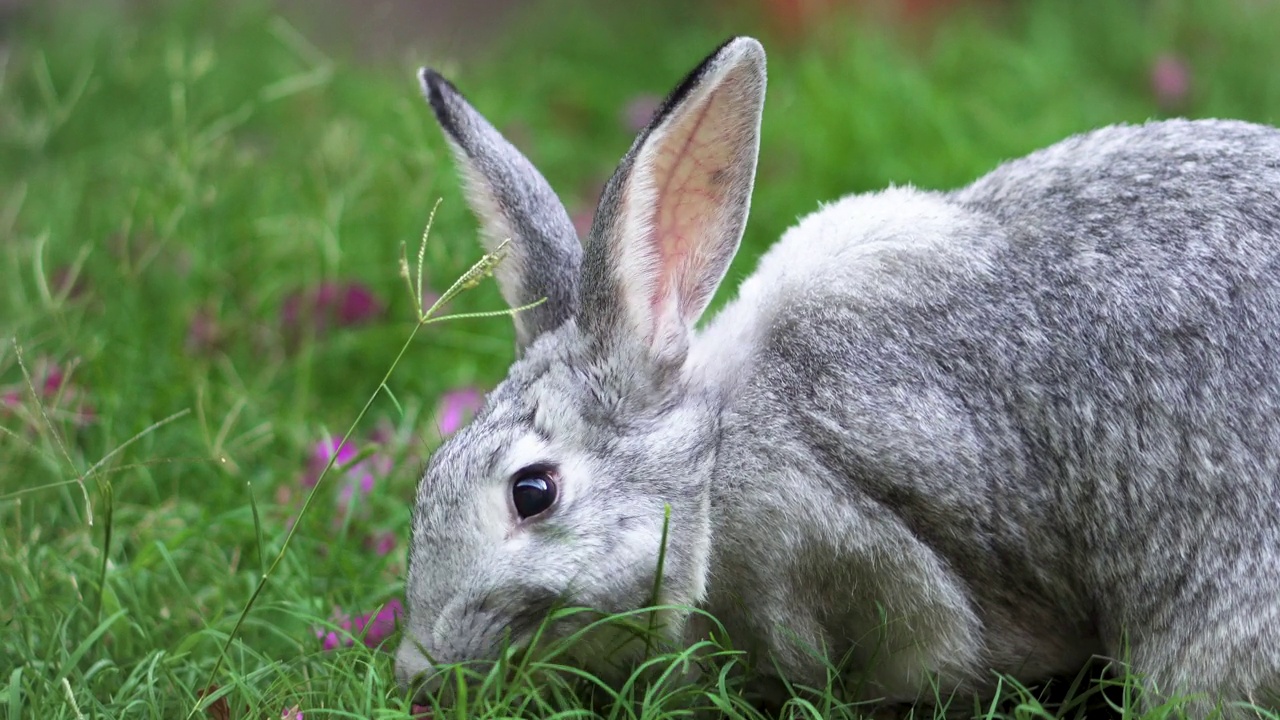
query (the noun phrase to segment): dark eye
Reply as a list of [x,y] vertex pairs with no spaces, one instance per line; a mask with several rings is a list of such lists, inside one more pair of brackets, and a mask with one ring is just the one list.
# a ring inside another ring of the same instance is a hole
[[541,514],[550,508],[557,498],[557,489],[554,472],[550,468],[534,466],[522,470],[516,474],[512,489],[514,505],[519,516],[523,520]]

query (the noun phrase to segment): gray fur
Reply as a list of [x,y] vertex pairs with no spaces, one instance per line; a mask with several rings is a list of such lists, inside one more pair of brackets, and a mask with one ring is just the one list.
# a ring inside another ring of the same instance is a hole
[[[1003,165],[964,189],[937,193],[902,187],[841,199],[804,218],[767,253],[732,301],[700,330],[670,326],[677,337],[626,338],[627,292],[610,290],[535,339],[473,423],[439,448],[418,490],[407,591],[410,622],[396,665],[402,683],[430,670],[419,646],[442,662],[492,658],[505,628],[516,642],[554,598],[616,612],[645,605],[652,585],[664,502],[673,510],[662,601],[699,605],[714,614],[757,662],[759,688],[778,678],[825,687],[827,670],[805,647],[847,658],[853,696],[893,705],[947,701],[954,692],[992,692],[997,671],[1028,683],[1077,669],[1094,654],[1129,662],[1157,697],[1204,692],[1200,713],[1215,701],[1267,703],[1280,682],[1280,131],[1229,120],[1173,121],[1101,128]],[[681,104],[703,82],[725,82],[743,95],[734,112],[758,114],[765,60],[754,41],[741,38],[718,51],[682,85],[654,126],[690,111]],[[649,128],[628,153],[596,217],[580,287],[614,288],[604,274],[642,267],[590,262],[637,241],[618,208]],[[519,523],[508,508],[510,473],[531,454],[562,465],[562,497],[548,517]],[[731,221],[699,239],[714,257],[739,241]],[[760,74],[714,75],[729,56]],[[746,215],[743,190],[728,194],[726,216]],[[679,626],[687,642],[707,631],[696,615]]]

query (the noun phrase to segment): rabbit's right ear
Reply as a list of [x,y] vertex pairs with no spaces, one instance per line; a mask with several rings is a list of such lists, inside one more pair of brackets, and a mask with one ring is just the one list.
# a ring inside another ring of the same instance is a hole
[[505,300],[514,308],[546,298],[542,305],[514,314],[518,346],[523,349],[541,334],[557,327],[576,312],[582,247],[568,213],[542,174],[465,99],[449,81],[433,70],[423,67],[419,73],[422,90],[449,142],[464,181],[468,203],[480,221],[483,245],[490,252],[504,240],[510,239],[508,256],[494,271]]
[[603,190],[583,262],[582,306],[577,320],[586,333],[607,346],[638,341],[646,355],[664,365],[683,363],[692,329],[712,298],[738,248],[746,223],[755,176],[766,81],[764,49],[751,37],[736,37],[723,44],[688,75],[667,98],[649,125],[638,137]]

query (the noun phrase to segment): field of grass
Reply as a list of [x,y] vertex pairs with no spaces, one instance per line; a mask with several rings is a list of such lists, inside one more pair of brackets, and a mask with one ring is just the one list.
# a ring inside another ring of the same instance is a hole
[[[776,42],[745,15],[722,9],[672,22],[658,3],[625,17],[579,6],[556,13],[531,12],[518,37],[482,63],[462,65],[418,52],[393,65],[362,66],[318,49],[300,30],[253,2],[156,3],[125,12],[112,3],[57,4],[30,15],[7,39],[0,60],[0,715],[16,718],[282,717],[408,718],[412,710],[391,679],[387,620],[401,591],[410,497],[426,454],[501,376],[512,354],[512,330],[506,317],[450,321],[421,328],[338,458],[358,461],[326,475],[304,515],[299,512],[334,444],[360,415],[416,325],[415,300],[399,273],[402,243],[413,253],[435,203],[441,201],[425,254],[425,283],[438,294],[481,256],[440,135],[418,92],[413,72],[424,62],[438,66],[540,166],[574,213],[589,213],[596,192],[630,142],[626,105],[664,91],[730,32],[760,33],[770,51],[770,86],[751,226],[719,302],[779,233],[820,201],[893,183],[941,188],[965,183],[1003,160],[1093,126],[1175,113],[1280,122],[1280,8],[1260,1],[1028,3],[994,14],[960,13],[931,29],[893,29],[854,17],[828,22],[801,42]],[[1189,92],[1160,102],[1149,76],[1165,53],[1190,69]],[[487,281],[449,302],[450,313],[501,309],[497,288]],[[1049,717],[1034,696],[1011,693],[1010,701],[980,713]],[[617,717],[660,717],[669,710],[655,701],[615,706]],[[471,705],[461,716],[511,716],[499,697]],[[267,567],[274,568],[250,613],[240,618]],[[857,715],[835,704],[823,714]]]

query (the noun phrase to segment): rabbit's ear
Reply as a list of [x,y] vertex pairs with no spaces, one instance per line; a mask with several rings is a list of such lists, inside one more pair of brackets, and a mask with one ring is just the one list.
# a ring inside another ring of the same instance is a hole
[[604,189],[584,258],[580,322],[591,336],[640,339],[656,360],[681,362],[686,352],[690,330],[710,302],[740,243],[748,214],[755,175],[766,80],[765,53],[758,40],[740,36],[725,43],[690,73],[665,101],[648,128],[641,133]]
[[420,69],[421,88],[446,136],[460,169],[469,205],[480,221],[482,240],[487,251],[493,251],[503,240],[510,239],[508,255],[499,265],[495,273],[504,298],[513,308],[547,298],[542,305],[514,314],[518,345],[523,349],[542,333],[551,330],[573,315],[577,306],[582,247],[567,211],[540,172],[485,119],[448,80],[429,68]]

